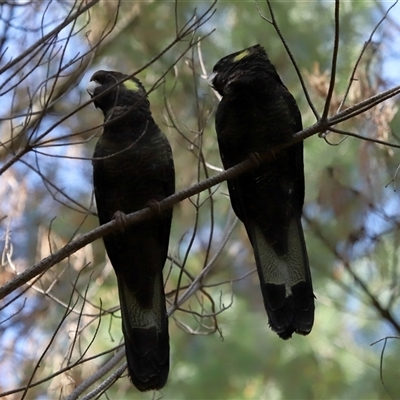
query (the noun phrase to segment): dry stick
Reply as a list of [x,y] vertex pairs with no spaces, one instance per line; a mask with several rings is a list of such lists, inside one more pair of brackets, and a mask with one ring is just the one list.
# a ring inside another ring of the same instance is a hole
[[399,337],[397,336],[385,336],[387,337],[378,340],[372,343],[371,343],[370,347],[382,341],[384,342],[380,357],[380,376],[381,382],[386,391],[392,400],[394,400],[394,398],[389,391],[384,381],[383,372],[383,362],[384,354],[386,347],[388,339],[397,339],[398,341]]
[[[399,22],[397,19],[398,18],[392,18],[392,17],[388,15],[387,19],[390,25],[391,29],[391,34],[395,33],[393,32],[395,31],[399,32],[400,31],[400,27]],[[378,0],[374,0],[375,5],[378,7],[379,11],[383,14],[385,14],[385,10],[383,4],[385,2],[382,2]],[[397,5],[397,4],[399,0],[396,0],[392,5],[390,8],[393,8],[393,6]]]
[[337,112],[341,111],[342,108],[349,94],[352,84],[355,80],[355,75],[360,62],[367,48],[371,43],[373,37],[377,30],[384,21],[388,16],[393,7],[397,4],[399,0],[396,0],[394,4],[393,4],[388,8],[379,22],[375,26],[366,42],[365,42],[361,51],[357,59],[351,74],[348,85],[344,94],[343,99],[338,108]]
[[[363,140],[368,142],[372,142],[376,144],[380,144],[388,146],[387,142],[377,139],[369,138],[362,135],[357,134],[353,132],[340,130],[334,128],[330,128],[329,131],[337,133],[343,135],[352,137]],[[400,148],[400,145],[397,145],[392,143],[391,145],[390,143],[390,147],[396,148]]]
[[[251,167],[252,163],[248,163],[248,159],[247,161],[239,165],[228,170],[228,172],[231,171],[232,173],[231,175],[235,176],[240,172],[238,167],[240,166],[244,166],[243,167],[241,171],[243,172]],[[210,182],[215,178],[221,177],[222,174],[226,174],[226,176],[225,178],[220,180],[221,182],[227,178],[228,178],[228,174],[227,173],[224,173],[220,174],[215,177],[209,179],[205,181],[200,183],[200,184],[196,185],[191,188],[187,189],[187,191],[183,191],[189,193],[184,197],[182,199],[190,196],[190,189],[193,189],[197,187],[201,187],[201,184],[207,184],[205,183]],[[133,217],[128,219],[132,221],[139,220],[141,220],[138,218],[134,218],[136,214],[140,214],[140,212],[130,215]],[[147,213],[144,217],[140,219],[143,219],[147,217],[145,216],[149,216],[152,214],[148,212]],[[162,208],[167,208],[167,206],[166,202],[162,202],[165,207]],[[208,184],[205,188],[211,187],[212,185],[211,183],[209,186]],[[234,169],[238,172],[233,175]],[[295,136],[300,138],[301,135],[299,134]],[[171,204],[174,204],[178,201],[180,200],[176,199],[176,201]],[[369,105],[368,108],[370,108],[374,105]],[[110,224],[106,224],[108,225],[113,226],[111,222]],[[248,166],[247,168],[245,164],[247,162]],[[197,191],[192,194],[194,194],[198,193],[198,191]],[[311,133],[307,136],[311,136],[312,133]],[[103,235],[99,234],[98,237],[99,237]],[[172,201],[172,198],[171,200],[169,203],[173,202]],[[215,183],[213,184],[219,183],[219,181]],[[68,255],[64,255],[65,258]],[[146,211],[150,211],[148,210],[143,210]],[[318,125],[314,125],[314,127],[316,126]],[[56,256],[58,253],[55,254],[55,255]],[[91,231],[93,232],[97,231],[95,230],[96,231]],[[171,198],[166,199],[167,200]],[[105,233],[106,232],[102,233],[105,234]],[[175,196],[170,196],[173,197]],[[98,230],[100,229],[99,227]],[[82,247],[84,246],[79,246]]]
[[[77,366],[82,365],[85,363],[90,362],[95,359],[103,356],[108,355],[113,352],[114,352],[123,347],[123,345],[120,345],[108,350],[74,363],[62,368],[56,372],[48,375],[48,376],[33,383],[29,384],[29,389],[36,387],[46,382],[47,382],[56,377],[71,370]],[[24,391],[26,387],[26,384],[25,386],[10,390],[5,392],[1,392],[0,395],[1,398],[15,394]],[[117,357],[117,354],[114,356],[112,357]],[[121,359],[124,357],[122,355]]]
[[84,7],[80,8],[77,12],[73,14],[59,25],[27,49],[19,56],[15,58],[4,66],[4,67],[0,69],[0,75],[7,70],[15,65],[23,59],[28,55],[35,50],[36,47],[44,43],[53,36],[57,34],[70,23],[75,20],[82,14],[88,10],[101,0],[92,0],[91,2],[87,3]]
[[[221,245],[218,251],[210,261],[208,265],[192,283],[180,298],[178,302],[170,306],[168,310],[168,316],[172,315],[174,311],[198,290],[201,283],[219,255],[229,238],[232,231],[237,222],[237,218],[234,218],[230,224],[221,241]],[[98,380],[100,379],[120,362],[125,355],[125,349],[123,348],[116,353],[110,360],[93,375],[80,384],[67,398],[66,400],[75,400],[87,389]],[[120,376],[127,367],[127,363],[125,361],[114,373],[91,392],[84,397],[86,399],[90,399],[100,392],[102,390],[110,385],[116,378]]]
[[[39,274],[44,272],[48,269],[84,246],[105,235],[118,230],[118,227],[115,221],[111,221],[95,229],[68,244],[57,252],[47,257],[17,276],[0,288],[0,300]],[[290,142],[274,147],[271,153],[264,154],[261,158],[263,162],[274,159],[274,154],[293,144],[305,139],[317,133],[327,130],[330,126],[346,120],[367,110],[373,107],[377,104],[400,93],[400,85],[379,94],[371,97],[339,113],[325,121],[320,121],[310,127],[303,130],[295,134]],[[159,203],[160,209],[164,210],[169,208],[181,201],[224,181],[233,178],[255,166],[253,160],[250,158],[233,167],[180,192],[168,197]],[[126,216],[129,224],[147,219],[154,215],[153,211],[149,207]],[[399,147],[390,143],[384,143],[385,145],[393,147]]]
[[[58,263],[73,253],[86,245],[103,236],[118,230],[117,223],[113,220],[83,235],[79,238],[69,243],[60,250],[55,253],[50,255],[33,266],[20,274],[0,288],[0,299],[11,293],[16,289],[26,283],[37,275],[47,270],[52,266]],[[251,168],[255,163],[249,159],[224,172],[220,173],[187,189],[168,197],[159,203],[160,209],[163,210],[167,209],[179,202],[215,185],[235,176]],[[150,208],[146,208],[126,216],[128,224],[148,219],[155,214]]]
[[[205,277],[212,267],[226,244],[238,220],[237,217],[233,217],[233,221],[229,221],[229,223],[221,241],[219,248],[208,264],[193,281],[177,302],[174,302],[168,309],[168,315],[169,317],[200,288]],[[100,379],[122,360],[125,355],[125,348],[122,348],[102,367],[93,375],[84,381],[68,396],[66,400],[75,400],[87,389],[98,380]],[[93,397],[115,380],[115,378],[120,376],[127,367],[127,363],[125,361],[114,373],[91,392],[84,397],[85,399],[89,399]]]
[[22,396],[21,400],[25,399],[25,398],[28,393],[30,386],[37,371],[40,369],[42,361],[43,361],[48,351],[49,351],[55,340],[57,335],[71,311],[75,306],[78,300],[73,303],[73,297],[71,294],[70,300],[70,304],[73,304],[73,306],[66,309],[63,316],[58,324],[47,345],[44,350],[40,356],[28,381]]
[[[67,244],[64,248],[42,260],[7,283],[0,290],[0,300],[39,274],[45,271],[71,254],[81,248],[98,238],[117,230],[114,220],[100,227]],[[276,152],[287,147],[292,144],[302,140],[315,134],[326,130],[331,126],[355,116],[400,93],[400,85],[379,94],[371,97],[337,114],[326,121],[320,121],[308,128],[294,135],[292,140],[288,143],[276,147],[272,150]],[[224,172],[220,173],[193,186],[169,197],[159,203],[162,210],[166,209],[183,200],[226,180],[237,176],[254,166],[254,161],[248,159]],[[151,217],[153,213],[149,208],[147,208],[131,214],[126,218],[129,223],[138,222]],[[271,153],[263,157],[264,162],[272,159]],[[390,143],[382,143],[388,146],[398,147]]]
[[387,338],[385,338],[384,343],[381,354],[380,359],[380,376],[381,382],[386,391],[392,400],[394,400],[394,398],[391,394],[389,390],[384,381],[383,374],[383,358],[385,350],[387,343]]
[[[184,28],[182,28],[177,37],[151,60],[128,77],[123,80],[125,80],[136,75],[155,62],[171,48],[176,44],[181,42],[185,37],[204,24],[213,16],[215,12],[214,7],[217,0],[214,0],[212,4],[198,19],[191,23],[189,22],[185,24]],[[92,103],[95,98],[94,98],[82,104],[74,110],[61,118],[54,124],[50,127],[36,139],[34,144],[28,144],[16,153],[14,157],[12,158],[0,168],[0,175],[26,154],[32,150],[35,144],[44,137],[56,127],[80,110],[89,104]],[[197,44],[197,41],[202,40],[211,33],[205,35],[196,41],[190,44],[189,48]],[[179,60],[183,55],[177,59]],[[117,85],[117,82],[113,87]]]
[[[373,306],[383,319],[389,322],[396,331],[400,334],[400,325],[388,308],[383,307],[377,298],[370,290],[366,281],[361,278],[353,269],[350,262],[331,244],[320,228],[314,225],[313,228],[313,232],[332,253],[337,259],[342,261],[344,266],[346,270],[352,277],[357,284],[361,287],[362,291],[366,294]],[[311,222],[310,218],[305,218],[307,222]]]
[[[395,96],[400,94],[400,85],[395,87],[387,90],[376,95],[370,97],[336,114],[330,118],[326,121],[326,125],[332,126],[356,116],[372,108],[378,104]],[[383,143],[390,147],[396,147],[398,146],[388,142]]]
[[184,293],[179,298],[178,302],[171,305],[171,306],[168,310],[168,315],[171,316],[175,310],[195,293],[202,284],[202,282],[219,256],[226,244],[237,222],[237,218],[233,218],[233,220],[227,229],[224,236],[221,241],[221,245],[219,247],[218,251],[214,255],[206,267],[202,269],[202,271],[196,277]]
[[[102,378],[105,374],[112,370],[125,355],[125,348],[123,348],[118,351],[116,355],[111,358],[104,366],[97,370],[95,374],[91,375],[89,378],[84,380],[80,385],[76,387],[73,391],[65,400],[73,400],[78,399],[80,395],[98,380]],[[122,375],[127,366],[126,362],[117,369],[117,370],[100,385],[84,397],[84,399],[90,399],[99,393],[113,383],[118,377]]]
[[[62,95],[66,93],[72,83],[77,81],[80,76],[90,63],[99,45],[103,39],[100,38],[97,44],[81,56],[75,61],[81,63],[79,67],[74,71],[56,87],[51,97],[50,95],[46,101],[50,108]],[[35,130],[43,117],[48,111],[47,107],[38,106],[37,102],[32,103],[29,119],[19,131],[9,142],[14,142],[16,138],[21,136],[25,137],[25,133],[31,129]],[[0,175],[33,149],[34,144],[29,144],[30,138],[23,148],[18,150],[11,159],[0,168]],[[85,104],[60,119],[47,130],[45,131],[44,135],[46,135],[50,132],[57,126],[74,114],[86,105]],[[63,27],[67,25],[75,19],[69,17],[59,26]],[[90,3],[92,6],[100,0],[96,0],[95,2]],[[36,106],[41,109],[39,111],[35,111]],[[0,145],[3,146],[7,152],[5,145],[6,143]],[[57,75],[62,72],[59,69]],[[41,136],[35,140],[37,141],[43,136]],[[22,141],[17,147],[21,147]],[[85,6],[85,11],[89,11],[88,10]],[[58,33],[53,30],[52,32]]]
[[[198,157],[197,168],[197,180],[200,181],[200,177],[203,166],[206,178],[208,178],[207,170],[205,166],[203,153],[202,152],[202,141],[205,124],[201,124],[200,111],[200,107],[197,94],[197,83],[195,71],[193,67],[194,63],[194,47],[192,47],[191,61],[192,65],[191,69],[192,73],[192,77],[194,84],[194,91],[196,102],[198,131],[197,129],[197,141],[192,141],[186,138],[184,133],[178,126],[175,121],[175,118],[171,118],[172,127],[183,137],[185,137],[193,147],[198,151],[197,155],[193,152]],[[183,268],[180,269],[177,284],[177,290],[173,299],[174,304],[177,302],[179,294],[179,289],[181,286],[184,271],[184,267],[189,256],[195,239],[197,235],[199,216],[199,210],[202,205],[200,198],[200,194],[196,198],[196,202],[192,202],[196,209],[192,233],[183,258]],[[208,244],[207,254],[204,261],[204,265],[206,265],[214,228],[212,193],[210,188],[208,188],[209,193],[211,217],[210,230],[210,234]]]
[[320,116],[311,99],[309,94],[305,83],[303,77],[297,64],[295,58],[281,31],[276,20],[270,0],[266,0],[269,10],[271,17],[271,21],[263,15],[259,9],[258,0],[256,0],[256,4],[258,12],[261,18],[267,22],[272,24],[282,43],[290,59],[298,77],[308,104],[317,120],[319,120]]
[[[118,229],[117,225],[114,220],[91,231],[79,238],[69,243],[62,249],[39,262],[10,281],[0,288],[0,300],[9,294],[19,287],[28,282],[32,278],[48,269],[81,248],[95,240]],[[339,113],[325,121],[320,121],[308,128],[294,135],[290,142],[277,146],[272,149],[275,153],[291,145],[315,134],[327,130],[330,126],[346,120],[367,110],[373,107],[377,104],[400,93],[400,85],[379,94],[371,97]],[[237,176],[254,166],[254,160],[248,159],[241,163],[225,171],[188,188],[165,199],[159,203],[161,210],[169,208],[179,202],[226,180]],[[149,218],[153,215],[153,211],[149,207],[128,215],[127,218],[128,223],[138,222]],[[263,162],[273,159],[273,154],[269,153],[262,157]],[[384,143],[385,145],[393,147],[398,147],[390,143]]]
[[[83,213],[87,216],[88,215],[96,215],[91,209],[80,203],[71,196],[67,194],[65,190],[59,187],[48,179],[40,170],[39,168],[34,167],[23,159],[19,161],[24,164],[27,168],[31,170],[40,177],[47,190],[53,199],[64,206],[78,213]],[[57,196],[57,194],[60,194],[67,199],[71,203],[67,203],[61,200]],[[78,207],[73,207],[72,204],[76,205]],[[55,192],[52,191],[51,188],[55,190]]]
[[336,80],[337,59],[339,47],[339,34],[340,30],[339,17],[339,8],[340,0],[335,0],[335,26],[334,45],[332,59],[331,70],[331,74],[329,86],[324,108],[322,116],[322,120],[326,120],[328,116],[330,106]]
[[[47,129],[46,132],[37,138],[34,145],[39,147],[52,147],[68,145],[69,144],[53,144],[50,142],[58,141],[65,138],[70,138],[76,135],[90,131],[94,129],[103,127],[108,124],[106,122],[97,126],[74,134],[70,134],[39,142],[37,141],[41,139],[54,129],[62,122],[80,110],[96,100],[98,96],[92,98],[68,114],[61,120],[60,120]],[[161,75],[146,93],[148,95],[156,89],[157,89],[166,76],[185,55],[188,50],[210,35],[214,30],[210,31],[210,32],[194,41],[190,41],[187,49],[182,52],[180,56],[176,58],[169,68]],[[125,81],[130,79],[135,76],[141,71],[153,63],[160,56],[157,56],[135,72],[115,82],[109,89],[116,87]],[[81,157],[60,155],[56,155],[40,151],[32,146],[31,149],[36,153],[52,157],[85,160],[93,160],[93,157]],[[114,122],[119,119],[123,118],[124,114],[113,119]],[[179,39],[175,39],[173,43],[169,45],[168,50],[174,44]],[[145,98],[141,98],[134,106],[135,106]],[[125,149],[113,155],[117,154],[127,150]],[[4,168],[0,170],[0,175],[3,171]],[[163,50],[163,55],[166,50]],[[181,36],[179,40],[182,40]],[[80,142],[76,142],[75,144]]]

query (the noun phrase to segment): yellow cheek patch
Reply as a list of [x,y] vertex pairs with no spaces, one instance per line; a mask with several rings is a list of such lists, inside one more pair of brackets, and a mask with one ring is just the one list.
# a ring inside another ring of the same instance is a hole
[[249,55],[251,53],[247,50],[244,50],[244,51],[240,53],[236,56],[235,56],[233,61],[236,62],[241,60]]
[[135,91],[135,92],[139,90],[139,87],[137,83],[133,80],[127,80],[123,82],[123,86],[124,85],[126,89],[133,91]]

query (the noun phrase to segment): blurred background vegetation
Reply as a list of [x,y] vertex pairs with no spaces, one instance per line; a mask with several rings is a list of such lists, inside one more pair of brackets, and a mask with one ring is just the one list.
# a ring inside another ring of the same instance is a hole
[[[225,183],[175,205],[169,260],[164,270],[170,310],[171,370],[168,383],[161,393],[138,393],[125,374],[100,390],[97,399],[385,399],[400,398],[399,362],[400,346],[399,268],[400,218],[398,183],[399,149],[332,132],[305,140],[306,201],[303,218],[316,298],[316,320],[310,336],[283,341],[269,329],[260,293],[253,255],[245,230],[232,213]],[[103,117],[90,102],[85,89],[92,73],[101,68],[137,74],[148,90],[154,117],[173,147],[178,192],[222,170],[214,128],[214,113],[218,100],[206,80],[214,64],[227,54],[260,42],[301,108],[305,128],[316,122],[293,66],[272,23],[266,2],[128,1],[92,1],[0,2],[0,220],[2,256],[0,286],[98,225],[92,194],[91,158]],[[115,274],[105,254],[101,239],[81,249],[0,301],[0,395],[7,398],[46,399],[65,398],[109,361],[123,342]],[[340,35],[336,82],[330,108],[331,114],[399,84],[400,5],[385,1],[340,1]],[[277,24],[295,59],[315,108],[322,113],[329,85],[334,33],[334,1],[271,1]],[[400,122],[396,99],[392,99],[335,127],[370,138],[399,145]],[[199,275],[197,290],[182,302],[185,291]],[[82,393],[88,393],[114,373],[112,369]],[[350,80],[352,84],[345,103],[341,104]],[[396,337],[386,342],[373,343],[388,336]]]

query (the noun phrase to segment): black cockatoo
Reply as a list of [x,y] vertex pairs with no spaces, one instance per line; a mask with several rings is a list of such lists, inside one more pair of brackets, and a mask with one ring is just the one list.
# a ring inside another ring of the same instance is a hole
[[127,361],[129,375],[134,385],[141,391],[160,389],[165,385],[169,371],[169,343],[168,324],[162,271],[167,257],[172,215],[172,209],[164,211],[152,218],[133,225],[126,226],[123,222],[123,215],[145,208],[149,204],[160,201],[174,193],[175,189],[175,179],[174,166],[170,144],[153,119],[145,89],[137,78],[126,79],[127,75],[117,72],[99,70],[92,76],[87,89],[96,107],[101,109],[104,115],[104,123],[103,132],[96,146],[93,157],[93,179],[95,196],[100,224],[104,224],[115,218],[121,223],[121,230],[104,237],[105,248],[117,277]]
[[[263,163],[247,172],[227,181],[232,206],[237,216],[244,224],[253,248],[265,307],[271,328],[283,339],[291,338],[293,332],[306,335],[311,331],[314,319],[314,297],[307,253],[301,221],[301,217],[304,200],[304,191],[303,142],[299,142],[275,154],[273,160]],[[256,45],[222,58],[214,67],[210,82],[214,88],[222,97],[217,110],[215,123],[220,153],[225,170],[252,156],[271,150],[274,146],[289,141],[295,133],[302,130],[301,114],[294,98],[282,82],[263,47]]]

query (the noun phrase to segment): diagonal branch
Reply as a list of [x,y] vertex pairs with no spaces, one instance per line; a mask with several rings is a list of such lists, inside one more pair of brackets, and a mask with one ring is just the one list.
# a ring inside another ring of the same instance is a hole
[[[55,253],[50,255],[41,261],[14,278],[0,288],[0,300],[19,287],[27,283],[29,280],[42,273],[69,256],[76,251],[97,239],[118,229],[117,225],[114,220],[91,231],[77,239],[72,241]],[[371,97],[341,112],[330,118],[325,122],[321,120],[315,124],[295,134],[290,142],[275,146],[269,153],[263,154],[261,158],[264,163],[273,159],[275,154],[295,143],[305,139],[317,133],[325,131],[335,124],[351,118],[400,93],[400,85],[379,94]],[[235,177],[255,167],[254,161],[250,158],[229,169],[211,177],[165,199],[159,203],[161,211],[172,207],[179,202],[188,198],[224,181]],[[153,216],[153,211],[148,207],[127,216],[127,223],[137,223]],[[384,143],[385,145],[393,147],[399,147],[390,143]]]

